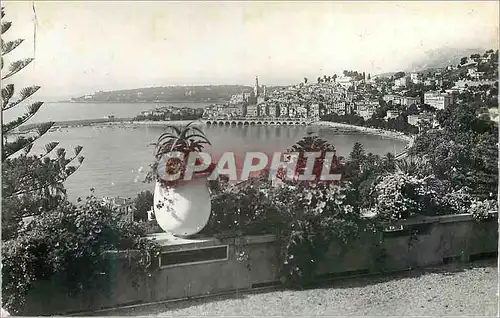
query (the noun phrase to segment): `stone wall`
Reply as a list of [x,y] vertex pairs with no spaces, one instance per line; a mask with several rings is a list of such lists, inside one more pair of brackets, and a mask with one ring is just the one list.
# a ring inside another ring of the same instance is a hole
[[[279,282],[279,244],[273,235],[252,236],[222,239],[188,240],[161,240],[161,235],[157,235],[162,246],[162,253],[175,253],[164,256],[166,260],[175,261],[176,253],[206,250],[218,246],[222,249],[227,248],[227,257],[223,259],[197,262],[186,264],[175,264],[157,268],[149,278],[140,279],[139,284],[134,287],[134,274],[129,271],[128,265],[130,254],[123,251],[110,254],[114,267],[108,291],[95,290],[78,297],[72,297],[49,282],[40,283],[29,293],[29,310],[25,314],[36,315],[92,311],[112,307],[202,296],[222,292],[244,290]],[[496,218],[481,222],[475,222],[469,214],[434,217],[424,217],[402,222],[403,230],[381,233],[378,249],[373,249],[373,242],[368,244],[367,239],[373,240],[373,236],[362,237],[346,251],[339,246],[331,246],[326,258],[318,267],[318,277],[339,276],[355,273],[361,274],[408,269],[442,264],[451,261],[466,261],[488,253],[498,252],[498,223]],[[383,250],[385,256],[379,259],[376,254]],[[417,231],[417,235],[410,237],[411,231]]]

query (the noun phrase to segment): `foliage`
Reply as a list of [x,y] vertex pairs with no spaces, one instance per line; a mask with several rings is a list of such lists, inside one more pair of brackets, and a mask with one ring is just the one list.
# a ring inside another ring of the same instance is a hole
[[493,217],[495,217],[490,213],[493,212],[498,212],[498,202],[495,200],[479,200],[481,201],[474,200],[470,206],[470,212],[476,220],[480,221],[489,219]]
[[[328,174],[339,174],[340,172],[339,164],[335,148],[326,141],[322,139],[310,132],[304,138],[300,140],[288,150],[288,154],[297,154],[297,158],[291,158],[291,160],[296,160],[295,174],[294,175],[293,180],[298,181],[299,175],[303,175],[308,174],[313,176],[311,181],[299,181],[302,183],[306,182],[323,183],[336,182],[332,180],[321,180],[324,164],[329,166]],[[307,153],[316,153],[320,155],[314,159],[314,163],[312,167],[308,167],[308,161],[311,160],[305,154]],[[278,178],[282,179],[287,178],[284,168],[278,171]],[[331,158],[327,157],[327,153],[332,154]]]
[[405,165],[406,170],[398,168],[395,172],[386,174],[380,177],[374,185],[367,201],[370,203],[370,207],[380,220],[385,221],[394,221],[402,219],[406,219],[416,215],[424,215],[429,216],[468,213],[475,199],[472,190],[467,188],[454,189],[449,181],[438,179],[433,175],[427,173],[427,167],[423,165],[409,163]]
[[[20,219],[24,216],[31,215],[47,211],[56,206],[64,198],[65,194],[63,183],[69,176],[75,172],[82,163],[84,158],[80,154],[82,147],[78,146],[74,148],[74,156],[67,158],[65,150],[57,147],[58,142],[51,142],[45,146],[45,153],[39,156],[28,156],[33,144],[51,128],[54,123],[45,123],[37,125],[34,130],[34,134],[27,134],[14,138],[11,133],[35,115],[44,103],[34,102],[27,106],[27,112],[15,120],[5,123],[3,122],[4,114],[15,107],[23,104],[40,89],[39,85],[21,88],[15,98],[15,84],[8,83],[11,76],[17,73],[30,64],[33,58],[13,62],[7,72],[2,72],[1,126],[2,132],[2,239],[7,239],[16,235]],[[9,54],[21,44],[23,40],[4,41],[3,36],[11,27],[11,22],[2,21],[2,71],[4,66],[3,57]],[[78,166],[69,165],[76,159],[78,162]],[[2,7],[1,15],[3,21],[4,13],[4,8]],[[55,156],[50,156],[55,148]]]
[[[360,116],[351,114],[341,115],[334,113],[322,116],[321,120],[348,124],[379,129],[395,130],[407,134],[414,134],[418,132],[418,128],[411,125],[407,123],[407,117],[403,114],[396,118],[391,118],[386,121],[382,119],[385,116],[386,110],[390,108],[386,106],[381,108],[383,109],[378,108],[379,113],[374,113],[372,117],[367,120]],[[383,115],[381,115],[383,111]]]
[[[359,239],[360,234],[370,226],[361,217],[357,201],[352,200],[354,191],[349,182],[330,183],[320,182],[302,182],[295,180],[283,180],[277,184],[266,179],[265,174],[261,177],[236,185],[227,182],[211,183],[212,197],[212,214],[206,227],[202,230],[202,234],[213,235],[253,235],[274,232],[280,240],[282,265],[281,269],[282,281],[293,286],[301,286],[316,278],[317,265],[327,253],[327,249],[335,242],[340,246],[348,246]],[[332,151],[335,147],[316,136],[308,135],[289,150],[302,154],[309,151]]]
[[153,194],[148,190],[149,191],[144,191],[138,194],[136,198],[134,200],[134,220],[137,221],[144,221],[148,219],[148,211],[153,207],[154,201]]
[[[155,150],[154,154],[155,158],[154,163],[150,166],[150,170],[146,178],[147,183],[153,180],[158,181],[167,186],[177,181],[175,180],[169,180],[165,177],[168,175],[173,176],[180,172],[179,180],[183,178],[187,166],[189,154],[195,152],[201,152],[205,145],[211,145],[203,132],[199,128],[191,126],[193,121],[181,128],[174,126],[167,126],[167,131],[158,138],[157,142],[153,143]],[[166,155],[171,154],[176,152],[180,153],[184,158],[172,157],[167,160]],[[161,163],[165,164],[165,169],[159,169]],[[215,169],[213,164],[208,169],[202,172]],[[201,163],[199,157],[196,163]],[[164,175],[160,174],[160,170],[165,173]]]
[[3,247],[2,287],[4,304],[9,311],[22,314],[29,290],[39,281],[53,281],[71,295],[75,295],[84,291],[95,290],[106,290],[111,273],[111,264],[105,253],[110,250],[121,250],[136,249],[143,253],[130,265],[140,273],[146,274],[148,265],[146,254],[153,256],[158,252],[157,245],[143,237],[144,232],[139,224],[123,221],[119,215],[93,196],[89,196],[83,204],[75,205],[68,202],[61,204],[53,211],[37,215],[31,222],[23,226],[18,237],[4,242]]
[[413,146],[410,150],[410,154],[427,158],[432,168],[432,172],[437,178],[448,181],[455,190],[465,187],[470,188],[474,195],[481,198],[492,198],[498,187],[498,124],[478,118],[477,108],[472,104],[459,104],[451,106],[447,109],[438,113],[438,120],[442,129],[438,130],[429,130],[418,135]]

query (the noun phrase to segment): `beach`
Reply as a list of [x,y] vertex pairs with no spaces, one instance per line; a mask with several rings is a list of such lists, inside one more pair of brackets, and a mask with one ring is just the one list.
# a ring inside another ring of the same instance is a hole
[[359,126],[348,124],[322,121],[318,121],[313,123],[312,125],[322,126],[326,127],[335,128],[339,128],[349,130],[354,130],[369,134],[379,135],[382,136],[406,141],[410,142],[413,138],[400,132],[389,131],[381,129],[372,128]]

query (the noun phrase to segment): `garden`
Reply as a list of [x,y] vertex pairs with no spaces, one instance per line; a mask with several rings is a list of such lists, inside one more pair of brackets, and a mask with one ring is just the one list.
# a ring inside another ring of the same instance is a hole
[[[384,251],[380,244],[380,234],[397,222],[423,216],[470,214],[479,222],[492,218],[497,209],[498,165],[498,124],[478,117],[480,106],[472,102],[457,104],[441,112],[438,117],[440,128],[419,133],[407,159],[396,160],[391,153],[381,157],[364,151],[362,144],[356,143],[348,157],[334,157],[333,171],[342,175],[341,181],[307,182],[284,178],[277,184],[263,175],[238,184],[230,182],[223,176],[208,182],[211,206],[207,214],[207,224],[194,237],[228,238],[267,234],[275,234],[280,248],[280,280],[291,288],[301,288],[317,279],[317,266],[327,257],[331,244],[347,249],[361,241],[368,242],[374,259],[384,258]],[[46,145],[46,154],[30,155],[31,145],[52,127],[53,123],[39,125],[34,135],[20,137],[14,140],[2,139],[2,307],[14,315],[30,313],[30,292],[40,284],[48,281],[59,291],[71,295],[109,289],[115,273],[113,258],[108,256],[114,252],[132,251],[128,265],[138,284],[150,277],[156,269],[154,259],[160,255],[160,247],[146,235],[157,231],[157,221],[144,219],[126,220],[90,192],[88,197],[78,202],[69,202],[63,183],[84,161],[81,147],[76,147],[71,156],[55,142]],[[171,151],[200,152],[208,142],[200,131],[188,126],[161,136],[158,145],[161,153]],[[298,141],[289,151],[298,153],[317,152],[323,154],[336,150],[333,145],[312,134]],[[19,98],[12,100],[15,91],[12,83],[2,88],[2,112],[18,105],[33,95],[41,87],[33,86],[19,90]],[[3,136],[27,121],[42,107],[41,101],[29,105],[27,114],[9,123],[2,122]],[[33,59],[26,59],[13,63],[2,80],[7,79],[27,66]],[[2,43],[2,56],[7,55],[23,41],[14,40]],[[308,170],[303,156],[299,156],[297,175]],[[2,35],[10,29],[10,22],[2,21]],[[151,171],[156,171],[160,160],[157,156]],[[158,178],[153,175],[148,180],[159,182]],[[167,182],[164,187],[176,187]]]

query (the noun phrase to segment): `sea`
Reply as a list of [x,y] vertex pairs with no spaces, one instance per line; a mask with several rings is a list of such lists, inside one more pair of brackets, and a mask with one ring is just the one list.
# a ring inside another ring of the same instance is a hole
[[[75,146],[79,145],[83,147],[82,155],[86,158],[81,166],[65,183],[70,201],[89,195],[92,187],[97,196],[118,196],[132,199],[140,192],[146,190],[154,191],[154,184],[144,182],[147,171],[154,158],[153,153],[154,148],[151,144],[165,131],[165,127],[154,125],[115,125],[97,124],[92,126],[74,127],[63,128],[46,134],[35,143],[31,153],[36,154],[42,153],[45,145],[51,141],[57,141],[70,155]],[[207,152],[217,155],[231,151],[238,157],[243,157],[245,152],[254,151],[269,153],[286,150],[310,132],[315,133],[335,146],[338,156],[348,156],[355,142],[360,142],[367,152],[382,155],[401,152],[406,145],[405,141],[393,139],[388,137],[358,133],[343,134],[334,131],[327,127],[309,126],[203,126],[202,129],[213,145],[206,148]],[[111,115],[120,118],[134,117],[142,111],[170,104],[128,104],[112,103],[108,104],[78,103],[46,103],[28,123],[90,119],[98,119]],[[177,103],[169,105],[181,107],[206,107],[207,103]],[[23,110],[15,112],[16,106],[11,113],[7,113],[4,120],[8,121],[21,115]]]

